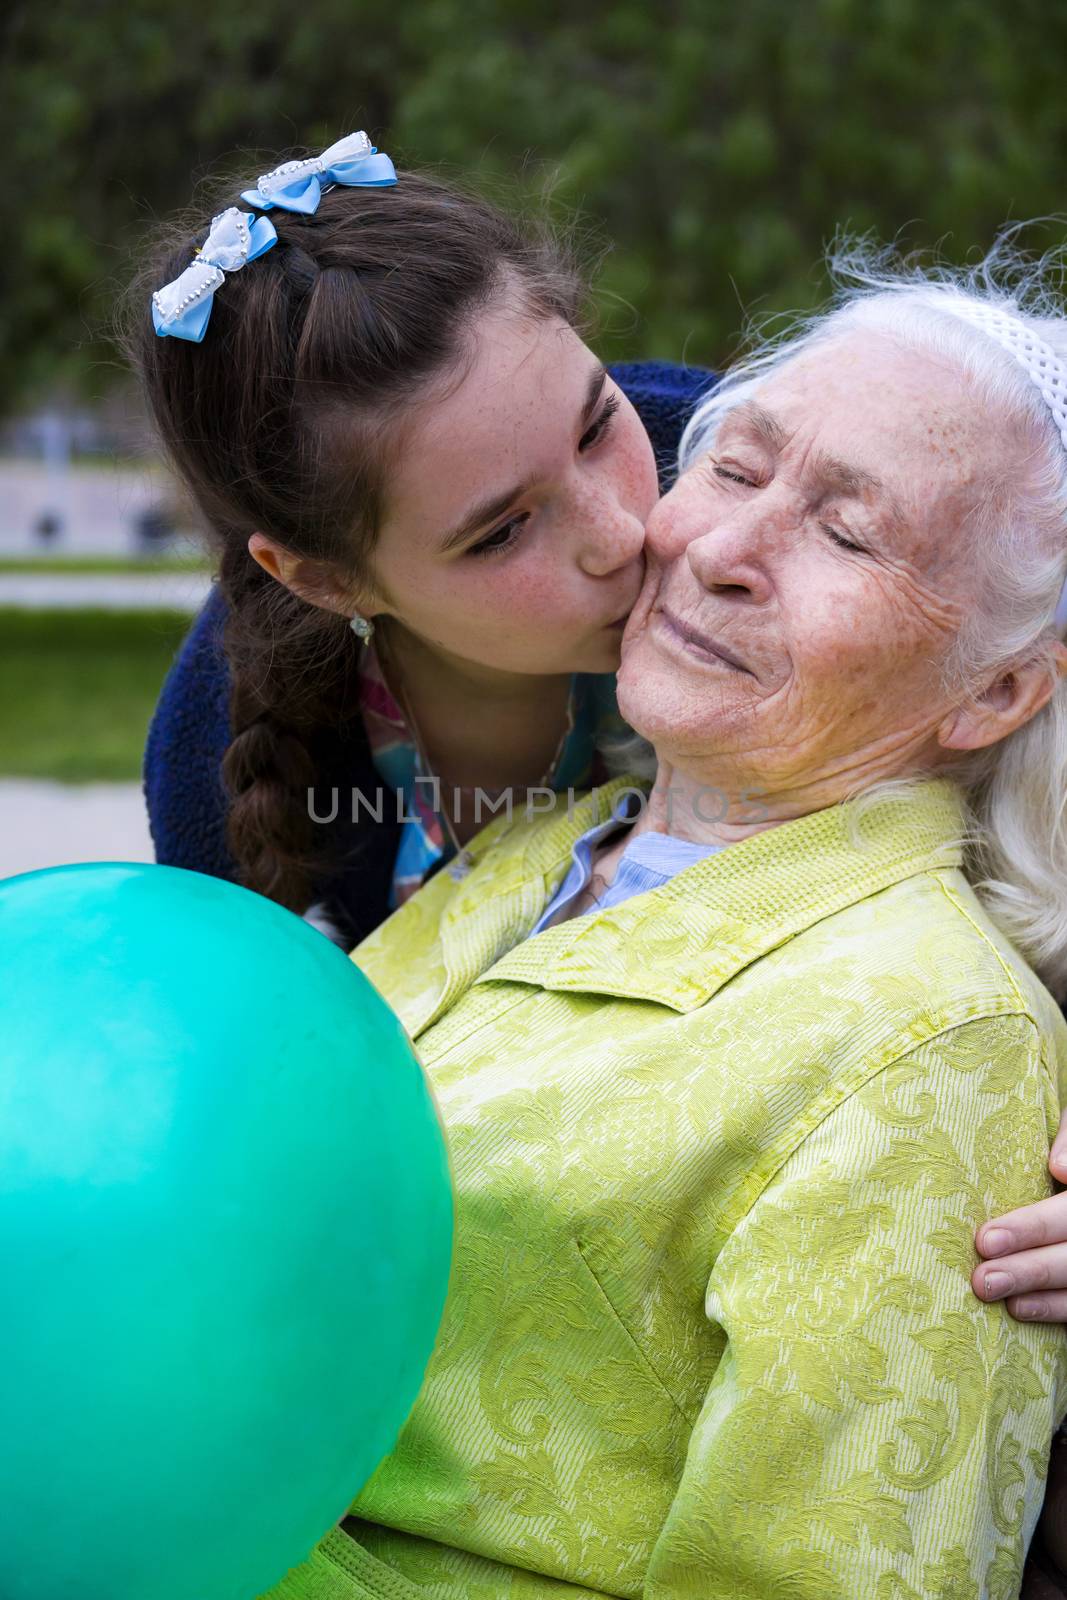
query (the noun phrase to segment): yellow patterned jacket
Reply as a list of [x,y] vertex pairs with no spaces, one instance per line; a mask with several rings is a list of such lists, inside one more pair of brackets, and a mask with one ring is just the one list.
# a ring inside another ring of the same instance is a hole
[[631,780],[618,779],[567,813],[483,829],[466,881],[439,874],[352,954],[404,1020],[430,1077],[448,1133],[457,1189],[457,1235],[448,1305],[424,1385],[397,1442],[338,1527],[270,1593],[274,1600],[747,1600],[975,1600],[1013,1597],[1040,1504],[1050,1436],[1067,1405],[1067,1341],[1058,1327],[1020,1324],[972,1296],[973,1230],[983,1218],[1048,1194],[1047,1153],[1067,1083],[1067,1028],[1048,993],[987,919],[960,870],[960,812],[952,787],[939,779],[873,808],[856,837],[845,806],[774,828],[686,868],[661,888],[526,937],[566,871],[571,845]]

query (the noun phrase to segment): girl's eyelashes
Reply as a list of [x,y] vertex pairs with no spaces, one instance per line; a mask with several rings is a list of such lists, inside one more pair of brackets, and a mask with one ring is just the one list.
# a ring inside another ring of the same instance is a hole
[[[512,518],[496,529],[485,538],[469,548],[467,554],[479,557],[486,557],[502,553],[512,547],[519,537],[519,530],[530,519],[527,513]],[[579,442],[579,451],[584,452],[606,437],[610,430],[612,420],[620,409],[620,401],[617,394],[612,394],[604,404],[599,414]]]
[[619,410],[620,402],[618,394],[613,394],[607,399],[598,416],[580,440],[578,449],[585,452],[609,433],[612,420]]
[[468,554],[480,557],[485,557],[498,554],[510,548],[518,538],[520,529],[529,519],[529,514],[523,514],[512,518],[496,529],[483,540],[468,549]]

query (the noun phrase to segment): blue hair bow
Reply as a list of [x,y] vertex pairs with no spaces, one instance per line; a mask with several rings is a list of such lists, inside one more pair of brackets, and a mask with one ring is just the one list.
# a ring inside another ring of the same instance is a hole
[[153,324],[158,335],[178,337],[193,342],[201,342],[209,320],[215,292],[223,283],[225,274],[235,272],[270,249],[277,241],[276,231],[267,218],[254,216],[231,206],[214,218],[204,245],[199,249],[193,262],[174,280],[155,292],[152,297]]
[[256,188],[243,192],[242,200],[264,211],[277,207],[309,215],[317,210],[324,186],[339,184],[349,186],[391,186],[397,182],[395,168],[389,157],[378,152],[364,132],[355,132],[330,145],[320,156],[306,160],[286,162],[258,179]]

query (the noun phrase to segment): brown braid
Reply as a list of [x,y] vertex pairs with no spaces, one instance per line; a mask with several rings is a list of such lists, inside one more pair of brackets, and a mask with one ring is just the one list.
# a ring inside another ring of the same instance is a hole
[[[433,178],[402,171],[395,189],[328,188],[313,216],[271,211],[279,241],[266,255],[227,278],[217,292],[203,343],[156,337],[149,316],[150,291],[180,274],[207,233],[209,215],[169,232],[130,290],[127,345],[168,456],[205,517],[217,553],[219,582],[229,610],[224,642],[231,677],[231,741],[223,762],[229,844],[242,883],[297,911],[304,910],[333,859],[330,832],[309,816],[308,791],[328,768],[355,716],[359,649],[344,617],[300,599],[266,574],[247,551],[248,538],[258,529],[306,560],[308,571],[346,585],[357,610],[360,587],[369,583],[391,452],[400,448],[400,422],[431,381],[460,366],[471,320],[506,293],[519,292],[531,312],[576,321],[583,290],[570,259],[547,234],[524,231],[489,204]],[[235,201],[232,195],[218,199],[212,214]]]
[[234,734],[223,759],[222,775],[230,801],[227,817],[227,843],[246,883],[292,910],[304,911],[310,894],[310,880],[330,865],[330,856],[310,816],[307,797],[316,782],[315,750],[340,708],[354,701],[355,643],[342,617],[307,605],[279,585],[240,549],[231,545],[220,557],[219,581],[228,609],[224,644],[231,672],[230,719]]

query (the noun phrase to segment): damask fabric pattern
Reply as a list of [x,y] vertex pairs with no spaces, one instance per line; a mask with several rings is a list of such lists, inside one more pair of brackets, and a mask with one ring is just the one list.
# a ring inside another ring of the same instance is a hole
[[352,954],[403,1018],[429,1075],[449,1137],[457,1192],[457,1236],[448,1304],[425,1383],[396,1443],[343,1520],[271,1593],[271,1600],[854,1600],[1006,1600],[1017,1594],[1023,1556],[1038,1514],[1051,1432],[1067,1407],[1067,1343],[1058,1327],[1020,1324],[970,1294],[974,1228],[981,1219],[1050,1192],[1045,1158],[1067,1085],[1067,1028],[1051,997],[988,920],[960,870],[961,811],[951,785],[937,779],[857,815],[840,806],[765,832],[685,868],[661,888],[527,937],[567,869],[571,845],[633,778],[620,778],[573,810],[511,827],[500,817],[472,843],[477,865],[461,884],[439,874]]

